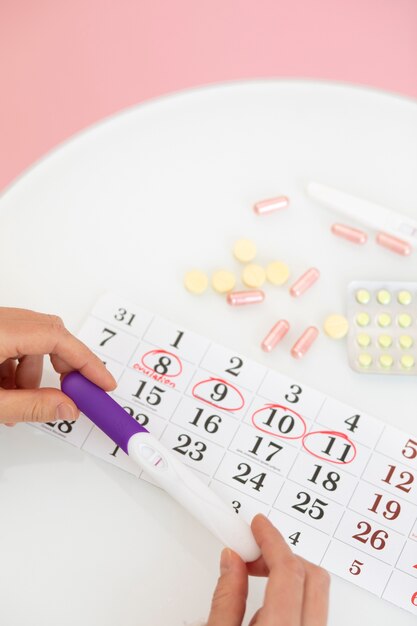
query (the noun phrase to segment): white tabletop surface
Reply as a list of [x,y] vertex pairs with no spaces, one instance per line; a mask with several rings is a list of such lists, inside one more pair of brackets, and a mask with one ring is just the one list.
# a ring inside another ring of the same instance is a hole
[[[106,120],[65,143],[22,176],[4,195],[0,204],[0,275],[1,304],[60,314],[75,333],[97,297],[108,288],[123,291],[143,306],[253,358],[411,432],[417,433],[417,378],[361,376],[348,368],[344,343],[331,342],[323,334],[302,362],[294,361],[288,352],[295,335],[310,323],[321,325],[327,313],[345,311],[347,283],[352,279],[417,280],[417,253],[406,259],[376,246],[373,237],[362,249],[332,236],[328,228],[337,218],[308,199],[303,188],[308,179],[320,181],[417,217],[417,104],[405,99],[367,89],[305,81],[259,81],[210,87],[154,100]],[[66,444],[24,425],[0,430],[0,622],[8,626],[96,626],[133,625],[180,626],[206,616],[217,576],[220,543],[161,491]],[[291,301],[286,289],[268,289],[264,305],[245,309],[230,308],[214,291],[195,298],[183,290],[183,271],[196,266],[209,271],[221,267],[238,268],[230,253],[234,240],[248,236],[257,242],[260,260],[285,259],[295,276],[314,264],[322,270],[321,281],[298,301]],[[412,615],[340,579],[332,577],[330,625],[370,624],[406,626],[416,622]],[[260,338],[278,317],[288,317],[294,334],[269,356],[260,351]],[[285,193],[292,199],[290,209],[261,219],[251,211],[254,201]],[[251,582],[249,614],[261,603],[263,581]]]

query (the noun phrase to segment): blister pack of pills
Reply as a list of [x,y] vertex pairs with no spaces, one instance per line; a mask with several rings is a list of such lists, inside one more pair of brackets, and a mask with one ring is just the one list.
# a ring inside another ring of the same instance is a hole
[[353,281],[348,288],[348,316],[350,324],[348,339],[348,353],[350,366],[356,371],[363,373],[417,375],[417,282]]

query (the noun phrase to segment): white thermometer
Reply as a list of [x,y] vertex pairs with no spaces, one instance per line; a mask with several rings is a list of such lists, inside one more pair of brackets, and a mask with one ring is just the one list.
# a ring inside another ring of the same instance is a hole
[[351,218],[369,227],[381,232],[385,232],[404,240],[417,247],[417,222],[409,217],[396,212],[388,208],[369,201],[365,200],[316,182],[310,182],[307,186],[307,192],[310,197],[318,201],[329,208],[335,211]]

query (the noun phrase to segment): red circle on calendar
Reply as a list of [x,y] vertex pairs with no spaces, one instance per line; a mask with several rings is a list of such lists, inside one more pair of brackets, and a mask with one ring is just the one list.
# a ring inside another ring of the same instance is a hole
[[[309,453],[321,460],[337,464],[349,464],[354,460],[357,454],[357,450],[355,445],[346,434],[338,431],[329,431],[312,431],[303,436],[302,444],[303,448]],[[306,440],[310,438],[307,445]],[[313,439],[317,440],[312,443]]]
[[[292,409],[283,405],[273,404],[268,404],[254,412],[251,418],[252,424],[259,430],[275,437],[294,440],[303,437],[307,428],[306,423],[303,417]],[[258,423],[263,419],[262,426]],[[268,410],[268,415],[262,414]],[[265,426],[270,427],[272,428],[265,428]]]
[[[195,384],[192,390],[192,396],[214,407],[227,411],[236,411],[242,409],[245,403],[243,396],[239,390],[232,384],[220,378],[215,378],[211,377]],[[222,403],[227,397],[226,406]],[[196,392],[199,387],[199,393]]]
[[[141,362],[142,366],[160,375],[162,375],[168,378],[172,378],[181,374],[183,368],[180,359],[174,354],[162,349],[157,349],[146,352],[141,358]],[[159,360],[151,366],[147,361],[155,356]],[[166,356],[169,360],[169,364],[160,361]],[[173,364],[173,373],[168,373],[168,368]],[[167,371],[159,371],[155,368],[162,368]]]

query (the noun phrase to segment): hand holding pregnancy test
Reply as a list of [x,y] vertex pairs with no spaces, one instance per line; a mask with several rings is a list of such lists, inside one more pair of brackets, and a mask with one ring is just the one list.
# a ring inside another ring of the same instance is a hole
[[73,400],[80,410],[118,445],[161,487],[183,506],[191,514],[214,534],[222,543],[236,552],[246,562],[254,561],[262,554],[248,525],[232,511],[222,499],[199,479],[147,430],[133,418],[102,389],[88,380],[77,371],[68,374],[63,380],[61,385],[63,392]]

